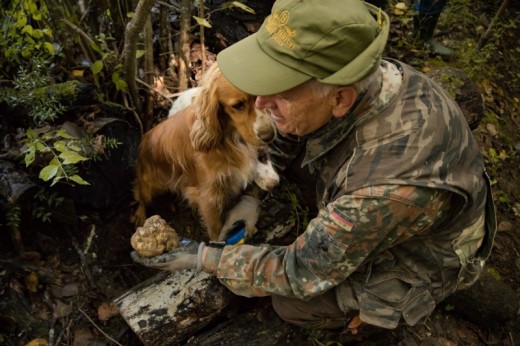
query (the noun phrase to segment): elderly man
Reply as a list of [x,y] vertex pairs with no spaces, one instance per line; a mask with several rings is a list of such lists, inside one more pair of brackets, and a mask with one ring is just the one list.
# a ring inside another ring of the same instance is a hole
[[[428,316],[437,304],[450,294],[475,282],[491,249],[495,231],[494,206],[480,151],[458,106],[440,86],[402,62],[381,59],[389,31],[389,17],[373,6],[356,0],[278,0],[258,32],[220,52],[217,61],[225,77],[239,89],[257,96],[256,107],[270,113],[279,134],[270,149],[280,173],[289,181],[297,180],[305,200],[312,200],[316,211],[305,230],[289,246],[247,245],[216,247],[202,243],[197,247],[182,248],[170,254],[167,262],[156,266],[166,270],[198,269],[213,274],[234,293],[244,296],[272,296],[273,307],[281,318],[298,326],[336,330],[356,330],[360,323],[390,329],[402,322],[413,325]],[[256,222],[257,200],[245,196],[228,217],[228,223],[243,218],[250,227]]]

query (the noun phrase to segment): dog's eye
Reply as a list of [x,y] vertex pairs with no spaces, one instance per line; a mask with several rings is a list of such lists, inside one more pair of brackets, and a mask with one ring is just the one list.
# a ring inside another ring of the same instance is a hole
[[232,105],[233,108],[237,110],[241,110],[245,109],[246,105],[245,102],[241,101],[239,102],[238,102]]

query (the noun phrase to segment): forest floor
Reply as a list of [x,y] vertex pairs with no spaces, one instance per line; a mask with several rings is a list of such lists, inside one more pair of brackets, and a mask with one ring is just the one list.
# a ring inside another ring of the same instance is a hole
[[[405,62],[426,73],[445,66],[462,69],[478,84],[485,101],[486,111],[474,133],[486,158],[487,168],[493,182],[499,228],[493,250],[485,269],[487,275],[498,281],[497,290],[487,291],[483,299],[501,300],[491,307],[494,313],[483,312],[481,316],[468,316],[456,299],[440,305],[428,320],[413,327],[403,327],[355,344],[364,345],[520,345],[518,311],[508,312],[503,299],[513,299],[510,305],[517,308],[520,289],[520,119],[520,5],[513,1],[493,27],[487,43],[479,53],[474,49],[478,38],[490,24],[500,5],[500,1],[459,1],[451,1],[443,13],[437,34],[439,39],[456,50],[456,56],[446,61],[432,55],[414,43],[410,17],[391,14],[392,26],[387,55]],[[133,208],[129,184],[128,191],[124,192],[110,208],[91,209],[76,205],[69,210],[76,221],[69,224],[43,223],[24,219],[21,236],[25,251],[22,255],[15,251],[14,242],[3,228],[0,236],[0,345],[24,345],[40,337],[53,345],[143,345],[114,307],[112,301],[134,286],[157,273],[133,263],[129,255],[131,249],[129,239],[135,230],[129,220]],[[219,33],[209,33],[209,37],[225,37],[232,43],[257,27],[266,14],[265,1],[249,1],[248,5],[257,10],[257,16],[241,14],[213,17],[213,29]],[[262,324],[271,313],[268,298],[254,299],[240,298],[230,319],[242,319]],[[288,327],[274,344],[310,345],[335,344],[323,339],[320,333]],[[210,42],[207,48],[216,54],[221,47]],[[166,114],[167,106],[157,110],[158,118]],[[251,345],[263,345],[262,340],[246,342]],[[47,345],[41,340],[30,345]],[[234,344],[230,341],[212,344]],[[272,330],[280,330],[277,324]]]

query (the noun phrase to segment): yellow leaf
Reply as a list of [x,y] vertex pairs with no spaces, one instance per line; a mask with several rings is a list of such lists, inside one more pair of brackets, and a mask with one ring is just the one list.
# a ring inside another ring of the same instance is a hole
[[31,272],[24,278],[24,282],[26,287],[29,291],[34,293],[38,292],[39,281],[38,276],[36,273],[37,272]]
[[71,73],[72,77],[82,77],[84,74],[84,70],[74,69],[76,70],[72,70]]
[[32,340],[26,344],[24,345],[27,346],[48,346],[48,342],[46,339],[42,338],[37,338]]
[[493,88],[490,81],[487,79],[486,79],[482,81],[482,86],[486,94],[490,95],[492,93],[493,89]]

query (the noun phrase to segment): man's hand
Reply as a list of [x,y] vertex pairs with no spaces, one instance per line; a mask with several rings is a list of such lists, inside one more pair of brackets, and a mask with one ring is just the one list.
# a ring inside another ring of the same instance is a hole
[[155,268],[167,271],[175,271],[188,270],[190,269],[200,271],[202,266],[201,263],[201,255],[204,248],[206,247],[204,242],[200,243],[191,240],[183,239],[180,246],[170,252],[157,256],[148,258],[139,256],[135,251],[131,251],[131,256],[134,261],[148,267]]
[[224,241],[232,234],[228,234],[233,229],[233,225],[237,221],[242,219],[245,224],[245,239],[250,238],[254,234],[256,230],[255,226],[259,216],[260,208],[260,201],[252,196],[243,195],[240,200],[228,213],[223,227],[220,233],[219,241]]

